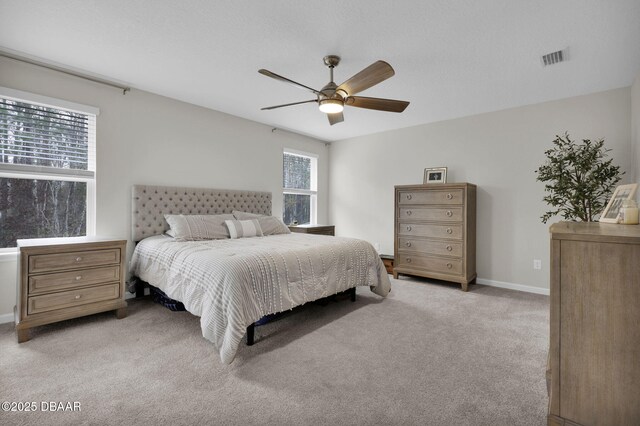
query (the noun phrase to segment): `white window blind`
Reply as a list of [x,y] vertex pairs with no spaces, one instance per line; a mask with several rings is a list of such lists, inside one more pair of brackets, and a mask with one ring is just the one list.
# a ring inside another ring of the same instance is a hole
[[82,113],[39,105],[7,98],[0,98],[0,169],[18,174],[45,174],[93,177],[95,172],[95,144],[96,116],[92,114]]

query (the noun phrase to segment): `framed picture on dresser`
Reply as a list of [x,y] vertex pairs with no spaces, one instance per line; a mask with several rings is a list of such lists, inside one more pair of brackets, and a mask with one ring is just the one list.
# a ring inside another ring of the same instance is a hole
[[424,179],[423,183],[425,184],[442,183],[446,183],[447,167],[439,167],[437,168],[425,168],[424,173]]
[[623,201],[634,199],[638,184],[633,184],[621,185],[616,188],[601,216],[598,222],[611,223],[617,223],[618,214],[622,205]]

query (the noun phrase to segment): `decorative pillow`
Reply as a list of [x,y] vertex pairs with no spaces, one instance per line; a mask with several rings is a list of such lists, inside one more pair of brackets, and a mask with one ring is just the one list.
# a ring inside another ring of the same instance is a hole
[[288,227],[284,224],[282,220],[274,216],[269,216],[261,215],[245,212],[237,211],[233,211],[233,215],[234,215],[236,219],[240,220],[257,219],[260,224],[262,231],[264,236],[280,234],[287,234],[291,233]]
[[171,229],[166,233],[172,236],[178,241],[208,240],[211,239],[222,239],[229,238],[229,233],[224,220],[234,219],[233,214],[207,215],[170,215],[166,214],[165,218]]
[[259,236],[263,236],[260,224],[257,219],[252,219],[248,220],[225,220],[225,223],[228,229],[231,239],[254,237]]

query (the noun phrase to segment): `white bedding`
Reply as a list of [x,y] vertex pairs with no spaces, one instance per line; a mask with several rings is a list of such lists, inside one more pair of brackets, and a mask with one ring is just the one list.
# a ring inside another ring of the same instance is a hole
[[263,237],[180,242],[164,235],[146,238],[137,244],[131,263],[131,274],[162,290],[170,297],[182,302],[189,312],[200,317],[203,336],[215,345],[224,363],[231,363],[248,326],[268,314],[285,311],[302,304],[358,286],[369,286],[374,293],[384,297],[390,290],[390,283],[384,266],[374,248],[367,242],[355,239],[297,233]]

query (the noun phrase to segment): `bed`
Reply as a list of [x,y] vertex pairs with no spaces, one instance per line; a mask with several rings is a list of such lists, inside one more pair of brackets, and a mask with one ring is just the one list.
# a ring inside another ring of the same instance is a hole
[[137,243],[130,265],[132,276],[161,290],[171,298],[183,303],[187,311],[199,317],[203,336],[214,344],[223,363],[231,363],[245,334],[252,334],[254,323],[267,315],[286,311],[303,304],[345,291],[352,291],[353,297],[357,286],[369,286],[372,292],[384,298],[390,290],[390,282],[383,264],[374,248],[369,243],[357,239],[296,233],[285,233],[247,238],[227,238],[187,241],[178,241],[166,233],[170,228],[163,215],[221,215],[256,214],[268,217],[271,213],[271,193],[263,192],[135,185],[133,189],[133,240]]

